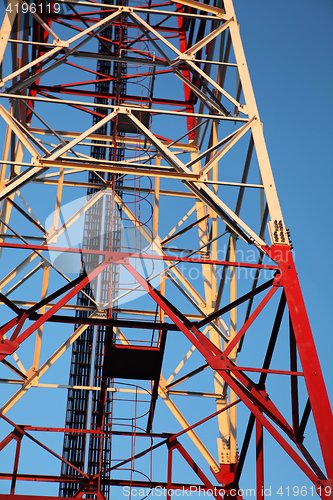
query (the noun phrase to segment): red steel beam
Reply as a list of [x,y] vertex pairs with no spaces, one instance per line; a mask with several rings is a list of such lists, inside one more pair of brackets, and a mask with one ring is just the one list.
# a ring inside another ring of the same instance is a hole
[[198,476],[205,486],[210,490],[211,496],[212,496],[217,500],[221,500],[221,498],[217,493],[212,484],[205,475],[200,468],[184,448],[177,440],[172,446],[172,447],[177,449],[189,465]]
[[298,350],[303,370],[319,440],[328,477],[333,481],[333,417],[318,357],[313,339],[311,330],[293,259],[289,246],[281,245],[275,245],[271,247],[267,247],[267,251],[271,258],[278,263],[283,275],[283,284]]
[[[323,476],[319,477],[303,460],[262,413],[262,410],[268,413],[280,426],[284,427],[285,432],[289,435],[293,435],[292,431],[289,426],[285,427],[285,422],[283,418],[279,421],[276,412],[272,414],[272,405],[267,405],[264,397],[259,395],[258,391],[254,391],[252,386],[249,391],[231,376],[226,368],[225,361],[217,355],[219,351],[213,344],[209,343],[208,339],[193,325],[190,330],[175,313],[175,308],[171,308],[169,303],[166,303],[163,297],[154,290],[130,264],[124,261],[124,265],[129,271],[151,296],[161,307],[164,311],[180,328],[186,336],[197,348],[205,358],[212,368],[216,370],[254,415],[270,433],[273,437],[315,485],[329,485],[330,482]],[[247,387],[250,380],[242,375]],[[324,490],[321,489],[319,494],[324,498]],[[239,377],[239,371],[234,373]],[[259,402],[261,408],[257,407]]]
[[257,496],[257,500],[264,500],[264,458],[263,453],[264,455],[263,444],[263,426],[261,422],[256,419],[256,480]]
[[[22,333],[16,338],[16,343],[20,344],[34,332],[43,324],[64,305],[70,300],[88,283],[93,279],[101,272],[110,264],[110,260],[108,258],[103,262],[94,270],[87,276],[83,279],[70,291],[53,306],[46,312],[37,319],[34,324],[29,327]],[[5,354],[0,354],[0,361],[7,355]],[[32,307],[35,308],[36,306]]]
[[228,344],[223,353],[224,356],[228,356],[248,329],[266,305],[277,290],[277,286],[273,286],[269,291],[243,326],[235,336]]
[[15,435],[15,439],[20,440],[25,436],[49,453],[63,462],[67,464],[72,468],[81,474],[84,478],[90,478],[86,473],[67,461],[51,449],[41,442],[32,436],[27,432],[26,432],[22,426],[17,425],[9,419],[4,415],[0,413],[0,418],[2,418],[8,423],[13,426],[15,430],[13,432]]
[[[35,93],[49,92],[56,93],[73,95],[82,96],[97,97],[109,99],[115,99],[116,97],[115,93],[101,92],[91,91],[79,89],[63,89],[60,87],[55,85],[51,86],[39,85],[32,86]],[[171,100],[160,98],[153,97],[152,100],[153,103],[164,105],[166,104],[170,106],[183,107],[188,107],[192,104],[185,101]],[[142,101],[141,97],[133,95],[127,95],[126,97],[129,101],[138,102]]]

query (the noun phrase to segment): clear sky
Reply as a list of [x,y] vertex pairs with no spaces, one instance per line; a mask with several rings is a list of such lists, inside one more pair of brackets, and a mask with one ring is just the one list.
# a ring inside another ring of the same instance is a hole
[[[275,2],[268,0],[234,0],[234,5],[241,28],[241,35],[267,144],[285,222],[290,229],[295,251],[296,265],[329,395],[333,395],[332,284],[333,273],[331,250],[333,241],[331,225],[332,210],[333,164],[332,160],[333,104],[332,92],[333,70],[332,48],[333,44],[333,3],[329,0],[282,0]],[[284,455],[278,452],[276,480],[280,477],[288,478],[290,473],[288,462],[284,462]],[[293,485],[309,484],[296,469]],[[269,478],[275,477],[272,466],[269,470]],[[1,19],[4,8],[0,0]],[[1,122],[0,134],[5,131]]]
[[[333,375],[331,359],[333,350],[332,309],[332,289],[331,285],[333,265],[331,254],[333,239],[329,223],[333,206],[333,103],[331,87],[333,75],[333,33],[331,27],[333,19],[333,3],[329,0],[319,0],[315,3],[308,0],[283,0],[279,2],[235,0],[234,4],[260,115],[279,197],[286,226],[290,228],[295,252],[295,260],[300,282],[326,382],[331,394],[333,393]],[[317,19],[320,25],[314,27]]]
[[[332,355],[333,351],[332,306],[332,233],[329,222],[332,212],[333,164],[333,102],[331,88],[333,73],[333,33],[331,27],[333,19],[333,3],[329,0],[320,0],[316,2],[296,0],[279,2],[235,0],[234,4],[260,115],[279,197],[286,226],[290,228],[295,252],[295,263],[327,388],[331,399],[333,394],[333,382]],[[276,485],[281,481],[286,486],[308,484],[297,469],[290,469],[283,453],[276,453],[275,469],[269,471],[269,481]]]

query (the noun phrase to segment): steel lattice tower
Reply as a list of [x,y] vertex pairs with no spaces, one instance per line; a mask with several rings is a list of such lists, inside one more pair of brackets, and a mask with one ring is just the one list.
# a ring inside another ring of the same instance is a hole
[[[2,268],[0,279],[2,384],[6,384],[1,404],[2,430],[0,449],[7,462],[0,474],[6,489],[0,498],[49,498],[53,497],[98,498],[147,497],[165,488],[165,496],[206,493],[217,498],[245,498],[244,473],[253,477],[257,499],[265,498],[264,465],[274,462],[274,445],[281,446],[293,467],[305,473],[307,494],[332,498],[332,414],[294,263],[291,240],[282,215],[232,0],[159,2],[141,0],[32,2],[8,0],[0,37],[1,87],[0,116],[6,126],[0,182],[0,245]],[[307,434],[314,449],[306,447]],[[7,451],[14,451],[10,464]]]

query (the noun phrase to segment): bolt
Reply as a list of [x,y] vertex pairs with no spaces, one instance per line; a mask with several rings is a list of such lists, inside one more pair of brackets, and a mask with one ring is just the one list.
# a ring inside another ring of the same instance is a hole
[[317,374],[317,372],[314,372],[315,377]]
[[291,266],[289,264],[288,269],[291,269]]

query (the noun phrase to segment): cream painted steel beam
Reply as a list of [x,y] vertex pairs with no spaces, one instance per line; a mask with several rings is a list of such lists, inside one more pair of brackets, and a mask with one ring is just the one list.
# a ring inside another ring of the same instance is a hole
[[[227,19],[225,15],[223,10],[200,2],[193,1],[193,7],[195,3],[199,6],[193,8],[212,13],[213,15],[196,14],[171,11],[159,9],[148,9],[140,6],[138,7],[131,7],[132,11],[140,13],[147,13],[165,16],[182,17],[188,17],[198,19],[202,19],[211,20],[215,17],[217,19]],[[67,4],[67,3],[75,5],[89,6],[91,8],[113,10],[119,7],[110,4],[106,4],[97,2],[90,2],[82,0],[59,0],[58,3],[61,4]],[[184,2],[178,2],[185,4]]]
[[193,9],[203,10],[205,12],[210,12],[218,16],[224,17],[225,11],[222,9],[217,8],[219,7],[215,7],[212,5],[208,5],[201,2],[197,2],[196,0],[182,0],[178,1],[170,0],[174,3],[179,3],[182,5],[187,5],[185,6],[190,7]]
[[[184,430],[191,426],[171,399],[165,387],[167,383],[161,373],[159,381],[158,394],[182,427]],[[218,464],[214,458],[204,444],[193,430],[189,430],[186,434],[188,435],[204,458],[210,466],[216,473],[219,472],[220,468]],[[123,345],[132,345],[122,333],[119,339]]]
[[[144,34],[148,37],[148,33],[151,33],[167,47],[174,52],[177,56],[181,56],[181,51],[171,43],[157,31],[149,24],[144,21],[143,19],[130,9],[129,12],[131,12],[129,17],[130,17]],[[155,42],[152,39],[153,44],[165,58],[170,64],[171,60],[169,58]],[[147,31],[145,32],[143,31],[143,27]]]
[[242,105],[227,92],[202,70],[196,65],[191,61],[187,59],[184,60],[184,61],[192,72],[198,73],[201,77],[213,86],[213,88],[219,92],[235,106],[239,111],[240,112],[244,114],[248,114],[247,111],[246,106]]
[[[38,162],[40,170],[44,171],[49,168],[54,167],[64,168],[67,167],[80,171],[99,171],[146,176],[151,177],[161,177],[185,180],[190,181],[198,180],[200,175],[194,174],[190,171],[189,173],[182,173],[178,171],[163,170],[153,169],[155,168],[147,169],[141,168],[136,164],[130,166],[123,162],[123,165],[116,166],[111,162],[105,162],[107,165],[101,162],[96,164],[80,163],[76,163],[68,161],[41,159]],[[2,193],[0,193],[0,201],[1,197]]]
[[[37,388],[74,389],[92,391],[99,391],[102,389],[99,387],[60,384],[46,383],[38,383],[32,387]],[[220,394],[215,393],[201,392],[188,391],[172,390],[168,390],[169,394],[187,396],[201,397],[208,398],[219,398]],[[132,389],[127,389],[112,387],[108,387],[106,392],[118,393],[137,394],[141,394],[151,396],[151,394],[148,390]],[[8,380],[0,379],[0,383],[22,384],[23,382],[19,380]]]
[[18,0],[21,5],[25,5],[30,9],[30,13],[33,17],[43,29],[49,33],[54,40],[54,42],[58,42],[61,40],[60,39],[53,31],[38,15],[38,14],[31,9],[29,3],[23,0]]
[[[184,52],[184,55],[192,56],[196,53],[202,48],[209,43],[224,31],[228,28],[229,28],[230,24],[234,22],[234,19],[230,19],[221,25],[221,26],[210,33],[207,36],[200,40],[194,45],[188,49]],[[206,63],[208,62],[206,61],[202,61]]]
[[4,295],[7,297],[19,287],[26,281],[32,277],[38,270],[42,268],[44,264],[42,260],[37,266],[30,271],[16,283],[9,289],[7,291]]
[[44,47],[54,47],[54,45],[55,44],[51,43],[35,42],[27,40],[15,39],[8,38],[8,42],[15,44],[24,45],[36,45]]
[[[253,116],[248,122],[239,129],[236,133],[220,151],[215,153],[211,159],[199,172],[202,177],[230,150],[244,135],[253,125],[257,118]],[[215,178],[215,182],[219,181]]]
[[[22,374],[26,375],[27,372],[24,367],[21,361],[16,352],[12,352],[14,353],[12,355],[18,367]],[[7,337],[4,333],[3,338],[5,341],[7,338]]]
[[[116,21],[121,14],[127,10],[123,7],[117,7],[115,12],[106,17],[101,20],[96,22],[93,26],[87,28],[81,32],[66,41],[69,44],[73,43],[82,38],[86,35],[90,35],[87,41],[93,36],[96,36],[99,32],[106,28],[112,21]],[[76,50],[80,45],[75,47],[75,51]],[[81,42],[82,44],[87,42]]]
[[[160,178],[156,177],[155,181],[154,192],[154,198],[153,219],[153,240],[158,237],[159,218],[160,196]],[[157,156],[156,161],[157,166],[159,166],[160,160],[159,156],[158,158]]]
[[[185,391],[169,389],[169,394],[175,395],[186,396],[198,397],[205,398],[213,398],[217,400],[221,399],[221,394],[217,393],[202,392],[194,391]],[[222,409],[222,407],[221,407],[217,409]]]
[[[154,250],[160,255],[167,256],[161,247],[153,241],[151,235],[140,222],[132,212],[129,208],[117,194],[118,193],[114,193],[113,196],[119,207],[133,223],[143,235],[148,242],[152,245]],[[198,292],[188,280],[182,274],[177,267],[173,266],[172,271],[175,275],[196,301],[200,308],[205,307],[205,302],[201,296]],[[166,261],[166,265],[169,266],[174,263]],[[158,242],[160,239],[158,234],[156,238]],[[161,271],[164,273],[166,270]]]
[[40,155],[39,154],[32,144],[28,141],[27,137],[22,131],[22,127],[19,127],[12,115],[10,115],[8,111],[1,105],[0,106],[0,114],[7,124],[12,130],[16,135],[18,138],[35,159],[36,158]]
[[[156,317],[156,311],[148,310],[129,309],[119,308],[113,308],[113,311],[118,314],[124,315],[145,316]],[[62,307],[63,310],[75,310],[93,312],[96,308],[93,306],[81,306],[74,304],[64,304]],[[39,303],[33,301],[29,301],[11,300],[14,304],[20,307],[25,307],[29,308]],[[185,316],[189,319],[198,320],[202,320],[202,314],[185,313]],[[51,302],[45,305],[46,309],[53,307],[56,303]],[[99,314],[102,315],[103,311],[99,311]],[[4,305],[4,303],[0,301],[0,305]]]
[[[55,47],[48,52],[20,68],[0,80],[0,88],[8,81],[9,81],[20,75],[29,69],[35,66],[40,63],[46,59],[52,59],[63,49],[60,47]],[[38,73],[38,78],[40,74],[41,73]]]
[[[59,180],[57,190],[56,203],[54,215],[53,230],[57,230],[58,229],[60,213],[60,209],[63,187],[63,182],[64,172],[62,168],[59,175]],[[33,371],[37,371],[39,366],[40,353],[41,349],[43,329],[45,328],[43,323],[38,329],[36,333],[35,350],[34,355],[34,359],[32,367]],[[49,284],[50,270],[50,266],[43,265],[43,282],[42,287],[41,300],[46,299]],[[47,309],[45,305],[39,310],[39,314],[43,315]]]
[[[16,9],[11,7],[15,0],[8,0],[6,9],[6,13],[1,27],[0,34],[0,66],[1,68],[6,47],[9,40],[17,13]],[[0,79],[2,76],[0,73]]]
[[[280,206],[266,146],[263,134],[262,125],[259,120],[252,126],[252,131],[255,147],[257,152],[258,162],[263,183],[265,187],[265,192],[271,218],[273,220],[283,221],[282,212]],[[230,34],[237,64],[243,92],[249,116],[259,116],[255,98],[249,73],[243,48],[238,25],[235,23],[230,26]],[[227,15],[236,19],[234,8],[231,0],[225,0],[224,4]]]
[[[9,114],[8,113],[8,116],[11,120],[12,124],[16,125],[15,131],[13,128],[13,131],[16,135],[21,141],[23,144],[23,142],[19,134],[20,133],[25,140],[28,141],[30,140],[30,145],[32,148],[34,143],[44,154],[48,155],[49,151],[45,147],[42,141],[41,141],[33,136],[30,132],[16,117]],[[24,145],[28,150],[28,148],[25,143]],[[12,129],[12,125],[8,125],[11,127]],[[32,152],[33,158],[34,156]]]
[[[189,87],[192,91],[203,103],[208,108],[213,108],[217,111],[223,114],[223,106],[217,101],[215,101],[209,97],[196,86],[188,80],[176,66],[184,59],[184,55],[166,39],[157,32],[153,28],[133,12],[130,16],[137,26],[148,39],[153,46],[158,50],[172,68],[175,75]],[[151,35],[151,34],[158,39],[165,45],[176,53],[178,57],[173,61],[169,58]],[[186,59],[185,62],[189,62]]]
[[[168,393],[165,388],[166,382],[161,374],[159,387],[158,391],[159,395],[174,416],[178,421],[183,428],[184,429],[188,428],[190,425],[179,410],[175,404],[171,399]],[[191,430],[186,433],[191,439],[207,462],[216,474],[220,469],[219,465],[206,447],[202,442],[194,431]]]
[[262,190],[264,189],[264,185],[260,184],[254,184],[246,183],[238,182],[240,183],[234,182],[230,182],[218,181],[209,180],[205,181],[200,181],[206,184],[218,185],[231,186],[245,188],[257,188]]
[[[48,358],[36,372],[33,367],[28,370],[27,374],[28,378],[23,384],[21,388],[4,404],[0,410],[1,413],[5,414],[9,409],[13,407],[20,398],[33,386],[37,385],[40,377],[49,369],[74,342],[88,327],[88,325],[80,325],[74,332],[49,358]],[[90,316],[90,318],[95,317],[95,312]]]
[[[67,99],[63,99],[47,98],[35,96],[29,96],[29,101],[54,103],[55,104],[59,104],[90,107],[95,108],[108,109],[112,110],[120,106],[105,104],[94,103],[87,101],[75,101]],[[218,121],[235,122],[248,122],[248,117],[232,116],[226,116],[218,109],[216,114],[212,114],[200,112],[198,113],[191,113],[192,117]],[[155,115],[163,115],[183,117],[187,117],[188,113],[181,111],[165,110],[161,109],[139,108],[136,106],[131,106],[126,104],[126,109],[133,111],[138,111],[146,113],[152,113]],[[7,98],[21,100],[26,100],[26,97],[19,94],[13,94],[6,92],[0,92],[0,98]],[[206,94],[204,97],[207,98]]]
[[[121,15],[122,9],[121,6],[116,12],[96,23],[92,27],[88,28],[82,32],[68,40],[56,42],[57,47],[48,52],[9,75],[0,81],[0,87],[4,85],[5,82],[8,81],[22,73],[39,63],[44,63],[44,66],[48,62],[52,60],[65,48],[65,54],[57,61],[52,63],[47,67],[33,74],[26,79],[23,79],[11,86],[9,90],[12,93],[20,89],[22,90],[47,73],[63,64],[75,51],[87,43]],[[70,44],[86,35],[89,35],[72,49],[68,48]]]
[[37,257],[37,253],[33,252],[13,269],[0,281],[0,293],[4,287],[13,279],[28,265]]
[[[38,383],[31,387],[38,388],[73,389],[92,391],[100,391],[101,389],[100,387],[92,386],[69,385],[64,384],[42,383]],[[147,390],[133,389],[127,389],[112,387],[108,387],[107,392],[119,393],[138,394],[143,394],[151,397],[151,393]],[[0,378],[0,383],[3,382]],[[11,383],[15,383],[13,380]],[[17,383],[21,383],[18,380]]]
[[[205,151],[201,152],[202,148],[198,146],[198,155],[193,157],[196,159],[193,159],[186,164],[186,167],[190,167],[196,163],[209,155],[213,152],[220,147],[225,145],[227,143],[234,137],[237,132],[237,130],[215,143],[217,144],[211,145],[209,144],[207,149]],[[205,131],[203,135],[205,136],[207,132],[209,125],[207,121],[207,126]]]
[[[200,163],[194,163],[193,169],[203,172],[205,167],[208,178],[207,181],[211,180],[208,176],[212,175],[212,191],[217,197],[218,193],[217,181],[218,182],[218,153],[213,153],[220,144],[218,140],[218,122],[211,121],[211,132],[208,147],[205,156],[207,160],[204,168],[200,168]],[[217,439],[218,459],[220,464],[226,463],[230,465],[230,410],[219,414],[217,418],[219,436]],[[206,311],[208,314],[214,311],[217,306],[217,300],[218,296],[217,287],[217,270],[213,265],[210,271],[210,290],[206,283],[205,290],[207,307]],[[220,394],[216,399],[216,409],[219,410],[224,408],[228,403],[226,382],[217,374],[213,374],[215,393]],[[211,232],[212,243],[210,245],[210,257],[217,261],[217,244],[218,224],[218,217],[212,217]],[[209,338],[222,352],[222,344],[221,339],[213,328],[209,327]],[[240,132],[244,127],[248,127],[248,122],[236,132],[232,134],[227,143],[228,144],[221,150],[227,152],[226,149],[233,140],[233,145],[237,140],[237,133],[239,138]],[[219,86],[223,85],[223,81],[218,70],[216,82]],[[211,58],[214,50],[214,45],[210,44],[208,57]],[[224,323],[224,330],[230,338],[230,332]],[[220,46],[220,55],[223,52],[222,45],[223,35]],[[204,277],[205,275],[205,266],[209,270],[208,266],[202,265]],[[206,70],[210,76],[211,65]],[[196,160],[201,160],[202,155],[198,155]],[[201,143],[204,138],[204,134],[202,134]],[[208,130],[208,126],[206,127],[204,133]],[[197,156],[193,153],[192,157]],[[227,343],[225,338],[224,345]],[[217,161],[212,160],[214,157]]]
[[[186,151],[195,151],[198,149],[194,143],[184,143],[178,142],[169,144],[167,141],[162,141],[163,144],[170,149],[180,149]],[[129,136],[118,136],[116,139],[116,143],[119,142],[127,144],[140,145],[146,144],[144,139],[137,138],[133,138]],[[114,142],[114,137],[110,135],[90,134],[90,140],[97,140],[102,143],[105,142],[109,143],[109,146],[113,146]],[[79,136],[78,132],[65,131],[55,130],[54,134],[58,136],[59,140],[62,137],[74,138]],[[46,135],[52,135],[50,131],[34,127],[29,127],[29,131],[33,134]]]
[[125,56],[120,57],[107,54],[101,54],[90,52],[77,51],[72,55],[75,57],[89,59],[108,61],[115,61],[124,63],[129,64],[136,64],[153,66],[162,67],[167,67],[169,66],[167,62],[154,59],[150,59],[138,58],[138,59]]
[[188,6],[194,9],[197,9],[201,11],[209,12],[215,14],[215,15],[223,18],[225,14],[225,10],[194,0],[179,0],[181,1],[170,0],[174,3],[178,3],[182,5]]
[[[63,389],[73,389],[91,391],[100,391],[101,389],[100,387],[92,386],[86,386],[62,384],[46,383],[41,383],[39,382],[31,387],[36,388],[40,388]],[[151,396],[150,390],[131,389],[127,389],[112,387],[108,387],[106,392],[129,394],[142,394],[147,396]],[[7,379],[0,379],[0,383],[18,384],[22,384],[23,382],[19,380]]]
[[115,110],[95,124],[77,137],[49,156],[47,160],[52,161],[58,159],[62,155],[71,149],[87,137],[96,130],[103,126],[105,124],[112,120],[117,113]]
[[[204,285],[206,304],[205,312],[207,315],[213,312],[216,304],[217,294],[217,271],[216,266],[209,266],[202,263],[202,270]],[[228,432],[229,426],[229,416],[228,412],[222,412],[217,416],[219,437],[217,440],[218,447],[219,462],[222,463],[221,456],[221,449],[224,443],[223,439]],[[223,396],[225,392],[225,383],[218,374],[214,373],[213,377],[215,393],[220,394],[216,401],[216,407],[217,411],[221,409],[228,404],[227,398]],[[217,260],[217,236],[218,222],[216,214],[212,219],[211,230],[211,239],[213,240],[210,246],[210,257]],[[222,342],[221,335],[213,328],[214,324],[208,326],[209,337],[210,341],[222,352]],[[213,146],[218,143],[218,126],[216,122],[211,122],[212,127],[209,145]],[[207,242],[210,240],[207,229],[205,232],[204,227],[198,227],[200,241]],[[217,180],[218,176],[218,162],[215,162],[209,174],[213,173],[213,180]],[[200,171],[200,160],[194,163],[193,170]],[[197,217],[200,218],[200,208],[204,203],[197,201],[198,210],[197,211]],[[230,334],[228,329],[222,319],[224,330],[228,337]],[[217,187],[215,186],[212,191],[217,195]],[[226,343],[228,340],[225,335],[222,337]],[[196,154],[190,155],[195,158]],[[210,151],[210,156],[214,153]],[[199,160],[199,156],[196,158]]]
[[28,214],[32,217],[39,226],[43,227],[43,225],[38,218],[34,213],[32,209],[25,199],[20,191],[17,191],[16,193],[24,205]]
[[[57,229],[53,229],[49,231],[47,241],[40,246],[50,245],[56,241],[59,236],[75,222],[81,216],[103,196],[103,191],[98,191],[75,213],[64,223]],[[28,265],[38,256],[42,256],[39,253],[33,252],[17,266],[4,277],[0,282],[0,291],[16,276]],[[89,299],[94,303],[94,299],[90,298]],[[64,278],[66,276],[61,273]],[[66,280],[70,281],[67,277]]]
[[[4,148],[3,157],[4,164],[2,165],[0,183],[0,192],[5,186],[5,181],[7,165],[9,154],[11,140],[13,140],[11,128],[7,124],[6,132]],[[0,216],[7,223],[9,222],[12,206],[10,200],[14,201],[15,193],[12,193],[8,198],[0,202],[1,208]],[[18,142],[15,155],[17,160],[22,159],[24,149],[22,143]],[[7,234],[7,226],[0,222],[0,234]],[[17,162],[13,162],[13,169],[16,174],[18,174],[20,170],[17,166]],[[3,248],[0,248],[0,258],[2,254]],[[5,240],[0,236],[0,241],[2,242]],[[10,106],[11,113],[14,107]]]
[[[49,135],[55,136],[60,142],[61,143],[65,144],[65,142],[59,135],[56,131],[52,129],[40,115],[36,113],[36,112],[25,100],[24,102],[25,106],[30,110],[47,129],[49,131]],[[29,133],[33,134],[31,127],[29,127]]]
[[168,234],[164,237],[163,241],[173,235],[181,226],[194,211],[195,209],[195,205],[193,205],[189,210],[183,217],[176,225],[172,230],[170,230]]
[[[208,310],[207,305],[207,298],[205,303],[204,301],[199,305],[195,302],[187,291],[182,287],[180,285],[168,270],[165,274],[178,289],[181,292],[197,311],[201,313],[201,319],[208,318],[208,313],[204,312]],[[219,338],[223,338],[224,340],[228,341],[228,337],[227,328],[223,320],[220,320],[219,323],[220,329],[214,322],[210,323],[210,327],[215,331]]]
[[[204,192],[204,194],[207,198],[206,201],[204,195],[201,200],[206,202],[210,200],[213,201],[211,207],[214,211],[214,204],[221,208],[235,223],[237,225],[249,235],[258,246],[265,245],[265,242],[251,229],[210,189],[203,183],[199,182],[187,183],[185,180],[185,183],[190,189],[193,184],[194,189],[194,193],[200,196],[200,190]],[[128,110],[128,116],[137,128],[158,150],[166,161],[177,170],[193,175],[191,171],[170,151],[163,145],[159,139],[155,136]]]
[[10,181],[6,186],[0,193],[0,202],[6,198],[19,189],[20,189],[29,182],[39,176],[47,170],[47,168],[37,167],[30,167]]
[[[43,253],[36,249],[32,252],[33,255],[38,256],[43,260],[44,265],[49,265],[66,280],[68,281],[66,282],[71,282],[71,280],[53,263],[42,254]],[[9,229],[20,239],[26,244],[28,245],[28,243],[25,239],[24,237],[23,237],[11,227],[7,224],[6,224]],[[89,296],[86,292],[82,291],[82,292],[88,299],[89,300],[97,306],[97,305],[93,298]],[[5,222],[1,219],[2,223],[4,223]],[[46,241],[44,244],[48,242]],[[2,282],[4,281],[3,279]]]
[[[195,199],[196,195],[192,192],[165,190],[160,189],[160,195],[167,196],[184,198]],[[92,184],[88,185],[88,182],[72,181],[64,181],[64,186],[73,187],[81,187],[86,188],[90,186],[94,188],[94,189],[103,190],[106,188],[99,184]],[[31,182],[48,185],[56,185],[58,181],[55,179],[49,179],[42,177],[41,179],[37,178]],[[125,192],[134,192],[136,188],[124,186],[120,186],[118,190]],[[147,194],[151,191],[147,190],[149,189],[141,188],[140,191]]]
[[[42,339],[44,324],[42,324],[38,329],[36,333],[35,347],[33,363],[32,367],[33,371],[37,371],[39,366],[40,355],[42,343]],[[48,266],[44,266],[43,273],[43,280],[42,287],[41,300],[46,299],[47,293],[49,283],[50,267]],[[46,307],[44,306],[39,310],[39,314],[43,315],[46,311]]]
[[[237,407],[235,405],[228,410],[229,414],[230,424],[229,446],[230,454],[230,463],[234,464],[237,463]],[[230,302],[236,301],[237,297],[237,268],[231,266],[229,270],[230,276]],[[237,333],[237,307],[230,310],[230,341],[234,338]],[[236,262],[236,235],[230,235],[230,262]],[[229,358],[233,363],[237,364],[237,345],[230,354]],[[230,404],[236,401],[237,397],[234,391],[230,390]]]
[[[31,387],[36,388],[43,388],[66,389],[74,389],[90,391],[99,391],[102,389],[99,387],[90,386],[70,385],[63,384],[43,383],[39,383]],[[218,398],[221,396],[216,393],[200,392],[188,391],[172,390],[168,390],[169,394],[187,396],[201,397],[208,398]],[[112,387],[108,387],[107,392],[117,393],[140,394],[147,395],[147,396],[152,394],[147,390],[133,389],[127,389]],[[0,383],[13,384],[23,384],[22,380],[8,379],[0,379]]]
[[[16,152],[16,160],[11,164],[16,165],[20,165],[23,157],[24,147],[32,154],[33,158],[31,163],[34,164],[35,159],[40,155],[22,131],[21,127],[19,127],[12,115],[0,104],[0,114],[6,122],[8,126],[15,134],[19,140]],[[39,167],[32,166],[20,174],[18,168],[17,175],[6,186],[2,186],[0,193],[0,202],[15,193],[15,191],[19,189],[31,180],[45,171]],[[8,160],[6,158],[4,161],[3,174],[5,174],[6,164],[8,164]],[[8,156],[8,150],[6,154]]]

